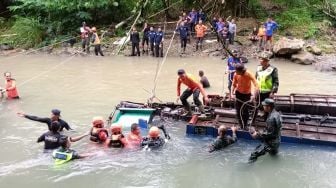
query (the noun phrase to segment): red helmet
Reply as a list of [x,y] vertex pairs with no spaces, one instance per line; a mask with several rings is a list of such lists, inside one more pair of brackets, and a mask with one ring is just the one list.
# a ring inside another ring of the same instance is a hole
[[155,126],[152,126],[149,131],[148,134],[150,138],[155,138],[159,137],[160,133],[159,128]]
[[102,140],[103,142],[106,141],[106,140],[108,136],[106,131],[105,130],[101,130],[98,134],[98,136],[101,142]]
[[122,131],[122,125],[118,124],[119,123],[114,123],[113,125],[112,123],[111,129],[111,133],[114,134],[120,134]]
[[101,128],[104,127],[104,118],[99,116],[95,117],[94,117],[92,121],[93,127]]

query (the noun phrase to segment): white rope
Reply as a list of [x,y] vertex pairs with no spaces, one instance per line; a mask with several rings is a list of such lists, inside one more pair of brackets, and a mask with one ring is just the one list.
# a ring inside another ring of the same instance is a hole
[[18,85],[18,86],[22,86],[31,81],[36,79],[37,78],[38,78],[52,71],[62,65],[68,62],[74,58],[76,54],[73,54],[73,55],[69,57],[63,61],[56,65],[46,71],[42,72],[39,74],[27,80],[26,80]]
[[155,76],[153,89],[152,92],[152,96],[151,98],[157,97],[155,96],[156,88],[157,84],[159,75],[166,60],[168,55],[168,53],[172,45],[173,40],[175,36],[176,32],[175,31],[170,41],[170,43],[168,47],[164,57],[160,64],[159,65],[159,69],[158,67],[157,72]]
[[0,59],[0,62],[6,60],[15,58],[21,55],[26,55],[44,48],[56,45],[57,44],[63,43],[71,39],[73,39],[79,37],[79,36],[75,37],[68,38],[62,41],[58,42],[45,46],[32,50],[31,50],[27,52],[23,51],[24,52],[19,52],[19,53],[13,56],[6,57],[2,59]]

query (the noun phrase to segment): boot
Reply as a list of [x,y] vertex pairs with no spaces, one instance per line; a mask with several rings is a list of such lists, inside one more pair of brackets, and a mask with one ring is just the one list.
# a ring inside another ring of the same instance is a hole
[[205,114],[205,110],[203,105],[200,105],[199,107],[199,111],[203,114]]

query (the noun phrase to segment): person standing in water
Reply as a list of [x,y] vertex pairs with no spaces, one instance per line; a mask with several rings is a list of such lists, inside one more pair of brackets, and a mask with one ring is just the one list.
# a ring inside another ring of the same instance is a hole
[[207,78],[204,74],[204,72],[205,71],[201,70],[199,71],[200,81],[201,85],[202,83],[203,88],[209,88],[210,86],[210,84]]
[[4,73],[5,81],[5,88],[3,89],[0,88],[1,92],[0,96],[1,96],[3,95],[1,94],[6,92],[8,100],[9,99],[19,99],[19,95],[17,90],[16,83],[15,78],[14,80],[11,76],[11,74],[10,72],[6,72]]
[[37,139],[37,143],[44,142],[44,149],[48,150],[51,149],[56,149],[60,146],[59,144],[59,140],[62,135],[57,131],[60,129],[60,123],[56,121],[53,121],[50,126],[50,130],[47,132],[43,134]]
[[276,155],[278,153],[278,149],[280,145],[281,137],[282,121],[280,113],[276,111],[274,101],[273,99],[267,98],[262,103],[264,110],[264,112],[268,114],[267,115],[266,125],[265,129],[261,132],[256,131],[254,128],[251,128],[250,133],[253,138],[261,140],[262,143],[258,146],[255,149],[252,153],[249,159],[250,163],[256,161],[258,157],[268,153],[272,155]]
[[140,129],[138,124],[137,123],[133,123],[131,126],[131,131],[127,136],[127,140],[129,148],[130,147],[139,147],[140,144],[142,140]]
[[101,49],[101,41],[97,33],[96,27],[93,27],[92,30],[93,34],[92,35],[92,42],[94,46],[95,55],[98,56],[98,52],[101,56],[105,56],[104,55]]
[[234,49],[232,51],[232,55],[229,56],[227,63],[227,67],[225,71],[225,74],[228,74],[228,89],[230,93],[231,89],[233,79],[235,72],[235,68],[237,65],[242,63],[240,58],[239,55],[238,50]]
[[51,109],[51,117],[49,118],[47,117],[43,118],[35,116],[29,115],[26,114],[22,112],[18,112],[17,114],[21,117],[22,117],[35,121],[43,123],[46,123],[48,125],[48,129],[51,130],[51,126],[52,122],[57,121],[60,123],[60,126],[58,131],[62,131],[64,128],[68,130],[72,130],[68,123],[65,121],[61,119],[60,120],[60,115],[61,111],[57,109],[53,109],[52,111]]

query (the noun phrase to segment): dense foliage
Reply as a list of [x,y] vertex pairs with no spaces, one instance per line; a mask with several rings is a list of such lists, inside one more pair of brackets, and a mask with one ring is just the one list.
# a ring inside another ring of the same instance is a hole
[[[82,21],[86,21],[90,26],[95,25],[101,28],[118,23],[134,14],[141,9],[143,10],[141,21],[146,19],[151,15],[177,2],[182,2],[165,12],[170,19],[176,19],[179,12],[183,9],[191,9],[191,7],[202,8],[209,14],[215,15],[226,16],[230,15],[254,17],[260,21],[265,19],[269,14],[273,15],[280,25],[280,30],[284,32],[289,31],[295,35],[300,35],[308,38],[313,36],[320,31],[321,25],[332,25],[336,19],[336,3],[332,0],[236,0],[212,0],[212,3],[207,0],[150,0],[146,7],[140,6],[147,0],[4,0],[2,3],[10,14],[4,14],[0,13],[0,23],[5,34],[16,34],[9,37],[5,37],[0,38],[1,42],[8,42],[12,44],[29,48],[39,45],[43,45],[63,39],[69,36],[78,36],[78,29]],[[160,14],[150,19],[154,21],[162,20],[164,14]],[[119,28],[118,33],[124,33]],[[213,2],[217,2],[214,7]],[[126,26],[130,26],[129,22]]]

